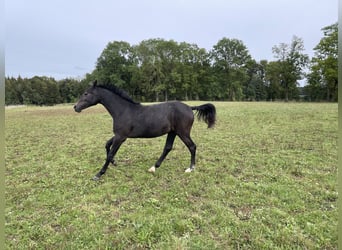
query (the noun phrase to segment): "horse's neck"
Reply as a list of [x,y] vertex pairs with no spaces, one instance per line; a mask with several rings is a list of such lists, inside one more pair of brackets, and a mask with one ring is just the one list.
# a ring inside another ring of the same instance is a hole
[[126,100],[115,94],[108,91],[105,91],[105,93],[103,93],[101,104],[104,106],[114,119],[115,119],[120,116],[123,112],[127,112],[128,109],[132,109],[132,104]]

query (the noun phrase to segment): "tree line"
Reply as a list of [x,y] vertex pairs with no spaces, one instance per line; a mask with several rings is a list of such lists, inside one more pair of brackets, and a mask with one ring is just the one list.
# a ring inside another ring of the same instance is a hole
[[[240,101],[304,100],[311,101],[337,101],[337,54],[337,23],[322,29],[323,37],[315,48],[315,56],[310,59],[304,52],[304,43],[301,38],[294,36],[290,43],[281,43],[272,48],[275,61],[257,61],[252,58],[247,48],[241,40],[235,39],[223,38],[208,51],[193,44],[171,40],[157,39],[150,39],[142,41],[136,45],[132,45],[124,41],[117,41],[109,42],[97,60],[95,69],[81,80],[71,79],[56,80],[47,76],[29,78],[9,77],[5,78],[5,104],[24,104],[47,105],[75,102],[89,83],[95,79],[104,84],[113,84],[125,90],[137,101],[197,100]],[[306,87],[300,87],[298,83],[306,77]]]

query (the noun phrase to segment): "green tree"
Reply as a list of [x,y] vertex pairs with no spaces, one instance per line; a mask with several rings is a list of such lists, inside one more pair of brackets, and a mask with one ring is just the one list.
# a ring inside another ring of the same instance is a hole
[[39,105],[43,105],[46,104],[47,100],[46,100],[48,92],[48,85],[47,81],[45,81],[40,77],[36,76],[30,79],[27,79],[26,84],[26,86],[30,85],[31,87],[32,93],[29,104]]
[[245,100],[254,101],[266,100],[267,91],[266,86],[266,81],[265,77],[266,73],[266,69],[267,61],[263,60],[259,63],[254,60],[249,60],[246,65],[248,78],[243,87],[243,92]]
[[179,85],[179,92],[178,97],[186,100],[199,99],[199,96],[204,96],[205,92],[204,87],[207,83],[206,76],[207,71],[210,66],[210,61],[209,56],[205,49],[201,49],[195,44],[191,44],[183,42],[179,44],[180,54],[180,60],[178,63],[178,71],[181,76],[181,81]]
[[62,103],[68,103],[75,102],[78,96],[75,92],[74,88],[77,84],[77,82],[75,80],[69,78],[63,79],[58,82],[59,91]]
[[26,101],[25,103],[27,104],[42,105],[51,105],[56,104],[61,102],[61,98],[59,90],[57,83],[55,79],[51,77],[41,76],[34,76],[33,78],[27,79],[26,78],[25,87],[26,91],[23,92],[25,96]]
[[137,64],[140,70],[136,72],[134,79],[135,85],[140,84],[140,87],[143,91],[148,100],[152,99],[159,102],[159,93],[163,90],[162,83],[164,76],[162,66],[162,62],[157,49],[162,39],[149,39],[141,42],[135,48],[137,59]]
[[176,67],[177,63],[179,62],[180,52],[178,45],[175,41],[171,40],[167,41],[163,40],[160,40],[157,47],[157,52],[159,59],[160,57],[162,72],[162,77],[161,82],[160,89],[164,94],[164,99],[166,102],[169,98],[169,96],[173,96],[177,90],[177,85],[179,85],[181,79]]
[[309,59],[308,55],[303,53],[304,49],[304,44],[302,39],[294,36],[292,40],[291,44],[282,43],[272,48],[274,55],[277,60],[278,67],[272,69],[278,69],[278,78],[280,86],[283,88],[285,96],[285,101],[288,101],[290,97],[292,99],[298,96],[298,90],[297,88],[299,80],[303,79],[304,75],[304,70],[308,63]]
[[5,83],[6,89],[6,105],[13,104],[22,104],[45,105],[52,105],[58,103],[62,101],[57,83],[54,78],[43,76],[35,76],[31,78],[21,78],[20,75],[17,79],[13,78],[7,78]]
[[272,101],[284,98],[284,94],[282,90],[283,90],[281,84],[281,74],[278,73],[282,70],[281,67],[281,63],[277,61],[272,61],[267,64],[266,69],[266,83],[268,91],[267,92],[267,100]]
[[338,22],[322,29],[324,36],[320,41],[318,45],[314,48],[315,52],[315,56],[312,58],[311,67],[311,71],[308,77],[308,84],[307,89],[309,92],[312,99],[315,100],[324,99],[328,101],[337,101],[338,97]]
[[21,104],[19,97],[19,95],[17,89],[16,90],[17,79],[16,79],[12,77],[10,79],[9,77],[5,79],[5,105],[14,105]]
[[224,38],[217,42],[217,44],[213,46],[211,53],[211,57],[216,77],[216,81],[220,87],[221,96],[218,98],[228,98],[228,100],[241,100],[243,96],[242,90],[244,83],[248,79],[246,67],[247,63],[251,58],[248,51],[246,47],[241,40]]
[[96,67],[93,73],[92,73],[99,82],[109,84],[114,84],[119,87],[123,88],[129,92],[134,92],[134,86],[131,85],[132,73],[134,66],[134,56],[133,49],[128,42],[121,41],[114,41],[109,43],[103,51],[100,56],[97,60]]

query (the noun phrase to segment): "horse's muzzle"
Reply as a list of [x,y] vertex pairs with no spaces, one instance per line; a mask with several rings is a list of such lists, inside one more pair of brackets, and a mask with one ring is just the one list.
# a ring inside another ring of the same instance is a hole
[[81,111],[82,110],[78,108],[77,105],[74,105],[74,109],[76,113],[77,112],[80,113]]

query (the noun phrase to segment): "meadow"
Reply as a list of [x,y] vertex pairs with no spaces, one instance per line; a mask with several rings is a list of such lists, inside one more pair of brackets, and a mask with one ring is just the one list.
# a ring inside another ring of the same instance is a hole
[[[207,129],[205,123],[195,120],[191,135],[197,146],[197,159],[196,170],[191,173],[183,173],[189,164],[190,154],[178,137],[175,142],[174,147],[160,168],[153,174],[147,172],[161,154],[166,136],[152,139],[128,139],[119,150],[116,158],[117,166],[110,167],[100,181],[94,183],[91,179],[104,163],[105,155],[104,143],[112,136],[112,119],[102,106],[93,107],[78,114],[74,112],[71,105],[48,107],[28,107],[6,108],[5,153],[5,196],[6,200],[5,219],[5,249],[328,249],[337,249],[337,127],[338,123],[337,104],[317,103],[268,103],[214,102],[217,109],[217,123],[214,129]],[[203,102],[189,102],[195,106]]]

